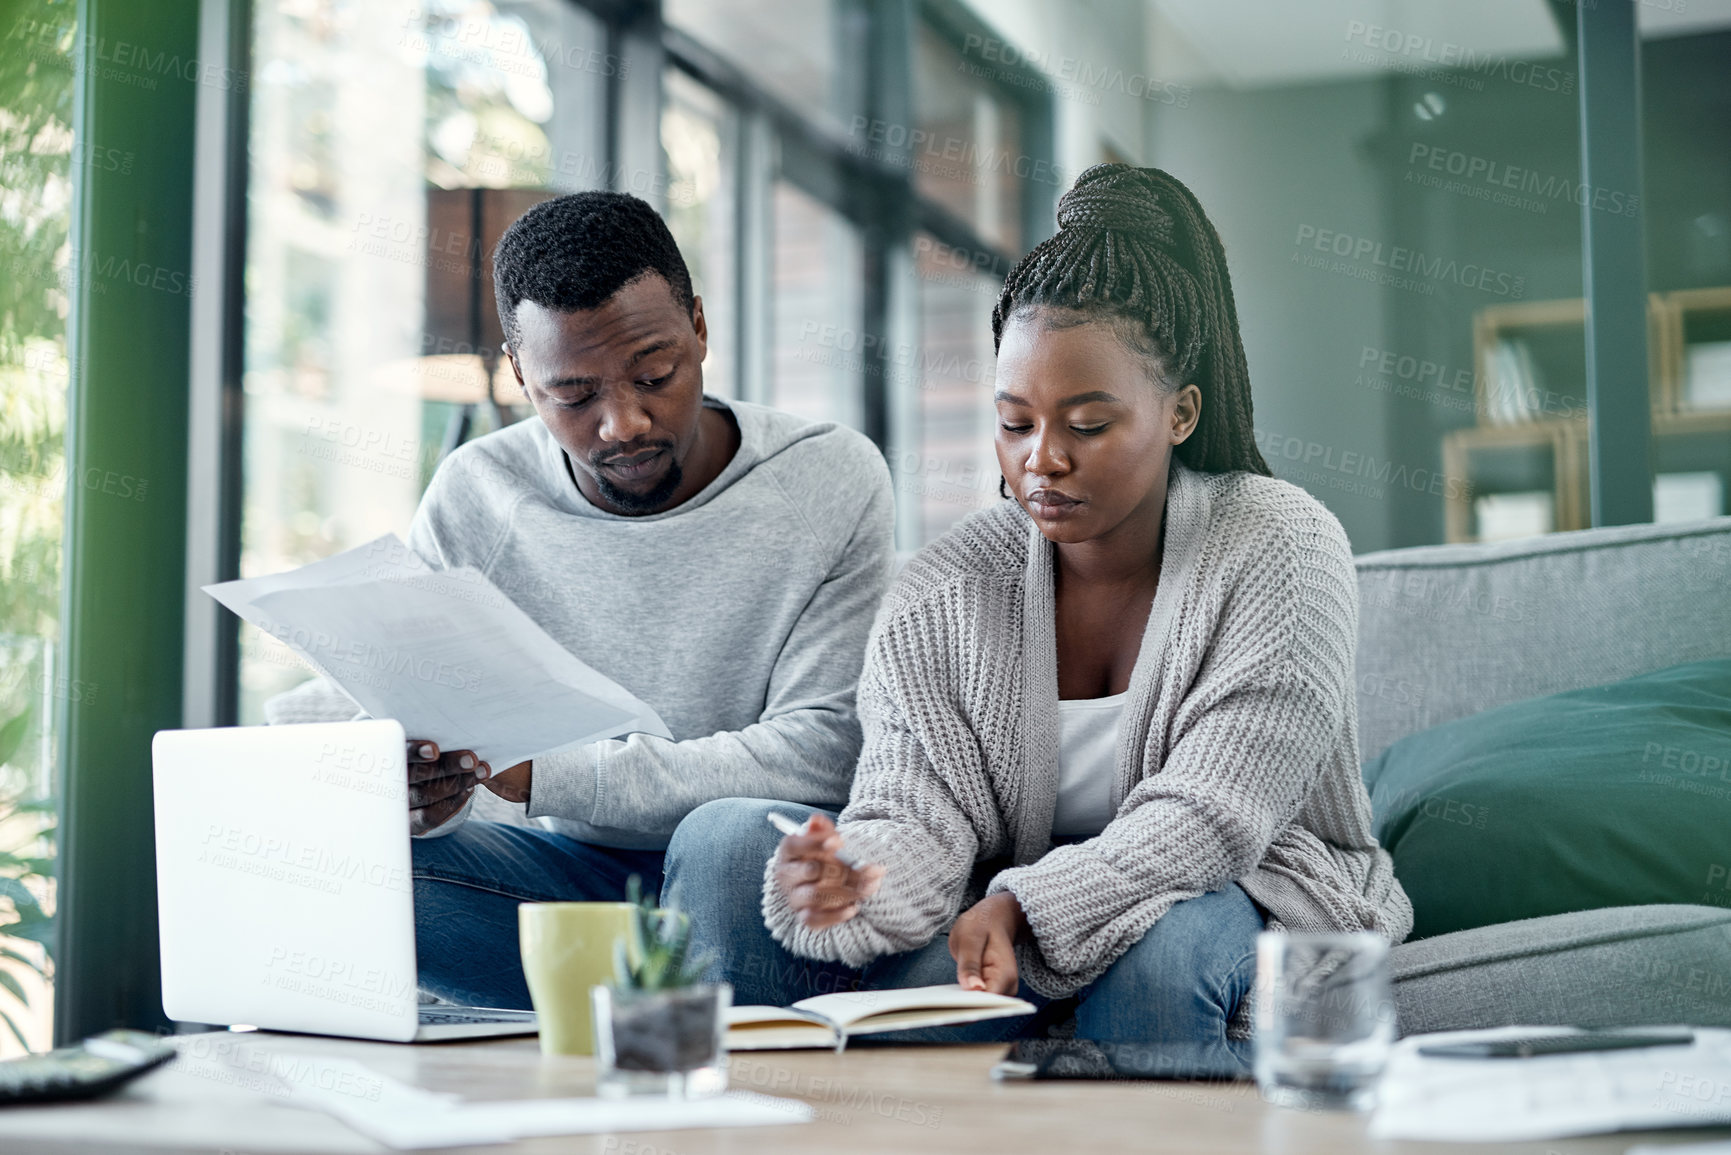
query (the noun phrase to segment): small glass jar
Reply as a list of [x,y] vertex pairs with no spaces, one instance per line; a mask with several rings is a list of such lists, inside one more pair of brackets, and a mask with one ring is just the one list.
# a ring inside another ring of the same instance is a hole
[[705,1098],[726,1090],[725,1035],[733,988],[723,982],[670,991],[645,992],[597,986],[592,989],[598,1095],[606,1099],[645,1095],[682,1099]]

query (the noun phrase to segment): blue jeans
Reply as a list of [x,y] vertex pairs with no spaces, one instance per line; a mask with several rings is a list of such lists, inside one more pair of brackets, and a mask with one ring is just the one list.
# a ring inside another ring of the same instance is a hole
[[412,840],[416,942],[420,986],[441,997],[465,1005],[528,1009],[533,1007],[521,965],[517,908],[520,902],[567,901],[623,901],[629,876],[640,875],[645,893],[655,894],[663,882],[663,855],[660,851],[626,850],[589,844],[538,828],[469,820],[448,836]]
[[[734,983],[736,1004],[784,1005],[809,996],[840,990],[907,987],[955,983],[957,974],[944,933],[913,951],[879,958],[860,970],[794,956],[771,938],[760,913],[763,870],[781,837],[764,818],[770,808],[802,818],[811,807],[751,799],[726,799],[699,806],[680,824],[667,851],[664,902],[675,902],[693,916],[697,946],[715,953],[714,975]],[[1250,1056],[1248,1041],[1227,1039],[1228,1024],[1253,985],[1256,938],[1265,927],[1261,911],[1235,882],[1222,889],[1176,904],[1101,976],[1075,994],[1075,1037],[1092,1040],[1173,1043],[1204,1059],[1227,1059],[1247,1069]],[[1029,1027],[1027,1018],[874,1036],[885,1041],[993,1042],[1015,1037]],[[1041,1007],[1051,1001],[1023,983],[1019,995]]]

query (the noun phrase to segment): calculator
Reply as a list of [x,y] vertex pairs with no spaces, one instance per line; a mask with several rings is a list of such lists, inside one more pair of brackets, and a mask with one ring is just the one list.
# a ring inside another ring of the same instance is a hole
[[115,1030],[87,1039],[79,1044],[0,1062],[0,1106],[88,1099],[104,1095],[131,1080],[174,1059],[177,1049],[156,1035],[132,1030]]

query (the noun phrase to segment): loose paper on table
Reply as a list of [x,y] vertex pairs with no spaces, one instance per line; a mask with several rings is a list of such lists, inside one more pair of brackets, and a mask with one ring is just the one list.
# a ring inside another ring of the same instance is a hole
[[410,737],[429,739],[448,749],[471,749],[499,770],[555,749],[633,732],[673,737],[653,708],[561,647],[478,570],[469,567],[435,570],[393,534],[284,574],[205,586],[204,590],[245,620],[288,646],[347,693],[372,717],[398,719]]
[[1482,1041],[1549,1033],[1572,1033],[1571,1028],[1517,1027],[1409,1036],[1396,1044],[1382,1079],[1369,1129],[1372,1138],[1464,1142],[1526,1142],[1625,1130],[1644,1130],[1731,1124],[1731,1030],[1695,1027],[1693,1045],[1564,1054],[1517,1059],[1472,1059],[1432,1057],[1419,1054],[1419,1048],[1432,1043]]

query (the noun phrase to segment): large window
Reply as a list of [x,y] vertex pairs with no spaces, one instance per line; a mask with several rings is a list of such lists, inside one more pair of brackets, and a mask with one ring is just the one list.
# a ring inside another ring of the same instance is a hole
[[752,85],[783,106],[795,108],[821,125],[845,128],[865,107],[865,64],[869,34],[868,4],[861,0],[668,0],[663,11],[668,25],[687,32],[751,80]]
[[[561,0],[352,7],[313,0],[301,5],[256,5],[246,268],[244,491],[240,565],[245,577],[282,571],[392,532],[403,534],[438,458],[451,444],[522,416],[499,347],[485,255],[509,221],[543,195],[614,183],[605,147],[605,88],[621,68],[600,22]],[[259,721],[264,699],[306,678],[306,669],[286,647],[243,625],[239,668],[241,720]]]
[[928,23],[918,30],[914,61],[915,129],[920,138],[913,150],[915,183],[919,191],[971,225],[982,239],[1007,251],[1019,251],[1022,247],[1024,190],[1035,167],[1025,150],[1021,107],[1007,98],[999,77],[972,68],[963,47]]
[[[979,14],[957,3],[892,8],[840,3],[797,5],[768,0],[668,4],[672,69],[662,124],[670,167],[674,162],[671,129],[684,139],[692,86],[731,108],[730,122],[746,126],[733,136],[742,315],[738,393],[808,417],[852,424],[879,440],[896,480],[901,547],[918,548],[997,492],[991,459],[989,315],[997,278],[1034,238],[1047,234],[1059,167],[1051,153],[1049,81],[1029,62],[1002,58],[980,68],[979,46],[997,40]],[[689,255],[710,262],[694,226],[678,234]],[[692,210],[673,202],[668,213],[678,228]]]
[[891,462],[904,498],[917,500],[919,541],[931,541],[962,517],[1000,499],[998,483],[1000,475],[993,446],[996,421],[992,396],[994,355],[991,338],[990,314],[1002,281],[977,268],[968,252],[944,244],[928,233],[920,233],[915,241],[915,268],[918,276],[922,346],[918,364],[901,370],[916,387],[918,445],[898,449]]
[[737,380],[740,315],[739,256],[738,118],[735,111],[710,90],[677,69],[667,69],[664,79],[664,103],[660,131],[667,175],[665,216],[691,272],[694,290],[703,300],[708,337],[708,353],[703,366],[705,392],[722,397],[739,397]]
[[139,157],[73,140],[72,128],[74,16],[70,5],[42,1],[13,6],[0,63],[0,260],[8,274],[0,280],[0,1059],[49,1046],[52,967],[48,958],[53,900],[53,805],[57,771],[55,722],[67,702],[122,692],[119,686],[68,680],[59,663],[62,523],[66,485],[67,309],[76,269],[69,246],[71,190],[75,165],[102,165],[117,173],[130,172]]
[[837,421],[857,427],[864,426],[863,378],[873,367],[874,351],[862,331],[863,243],[858,229],[839,213],[785,181],[777,181],[773,190],[772,341],[770,404],[812,419]]

